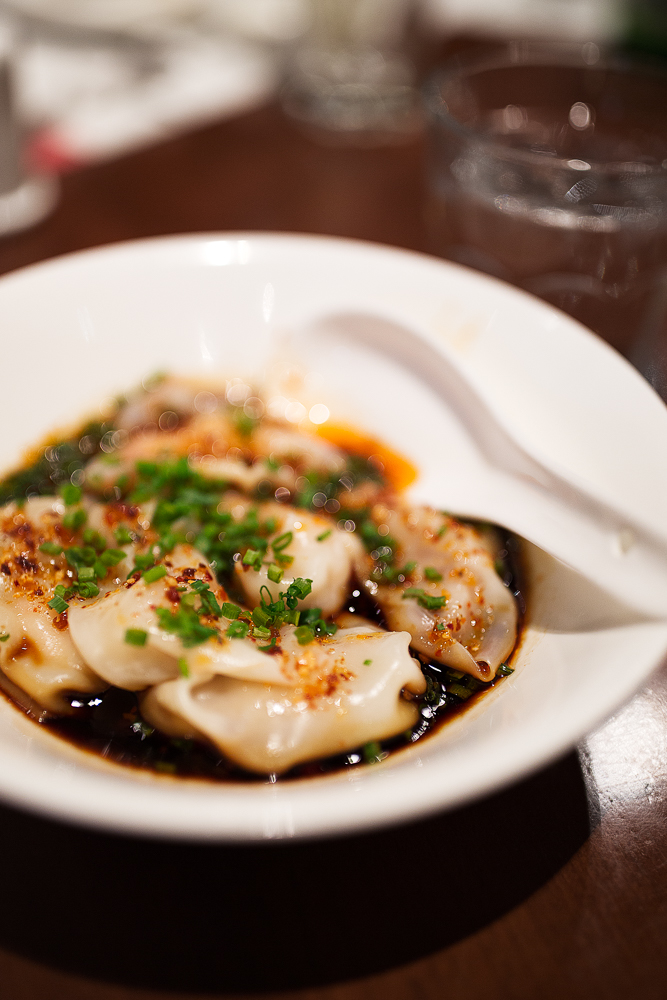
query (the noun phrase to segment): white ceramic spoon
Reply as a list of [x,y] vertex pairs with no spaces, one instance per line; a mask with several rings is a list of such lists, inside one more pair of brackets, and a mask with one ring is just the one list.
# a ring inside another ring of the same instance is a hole
[[474,476],[456,475],[443,448],[443,474],[435,480],[431,477],[421,499],[456,514],[503,525],[558,558],[626,606],[647,617],[667,619],[667,532],[661,536],[599,497],[561,470],[550,468],[548,462],[519,443],[498,416],[494,414],[468,376],[431,336],[370,315],[351,314],[330,317],[319,327],[342,342],[348,341],[353,347],[361,344],[399,362],[437,394],[466,430],[474,454],[469,457],[476,465]]

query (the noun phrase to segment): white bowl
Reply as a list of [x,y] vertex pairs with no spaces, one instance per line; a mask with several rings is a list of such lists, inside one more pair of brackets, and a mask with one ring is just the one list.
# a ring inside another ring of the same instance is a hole
[[[5,333],[4,427],[0,448],[0,468],[10,470],[26,448],[50,432],[99,411],[100,403],[158,369],[210,377],[259,374],[276,355],[297,354],[311,374],[303,388],[307,403],[324,402],[334,414],[367,429],[413,460],[421,473],[415,493],[428,497],[430,487],[458,471],[447,445],[455,418],[448,406],[418,375],[346,334],[346,317],[364,315],[429,332],[460,364],[510,426],[547,456],[654,526],[667,508],[666,464],[646,461],[667,443],[667,411],[633,369],[598,339],[561,313],[497,281],[452,264],[386,247],[320,237],[243,234],[205,234],[130,243],[76,254],[25,269],[0,280],[0,324]],[[56,817],[118,831],[193,839],[252,840],[332,834],[401,821],[460,804],[516,779],[567,750],[630,696],[667,652],[667,625],[623,611],[561,564],[528,546],[526,555],[531,581],[529,616],[514,674],[457,720],[383,763],[316,779],[240,786],[182,780],[125,769],[79,751],[40,728],[0,698],[0,795],[9,802]]]

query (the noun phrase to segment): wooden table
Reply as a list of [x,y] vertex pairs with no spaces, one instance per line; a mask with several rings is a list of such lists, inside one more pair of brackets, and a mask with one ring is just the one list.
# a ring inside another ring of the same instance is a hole
[[[211,995],[316,1000],[558,1000],[566,998],[657,998],[667,995],[667,670],[662,670],[631,703],[577,751],[528,780],[468,808],[407,827],[332,841],[236,848],[151,842],[104,836],[0,808],[0,836],[4,873],[0,910],[0,996],[5,1000],[132,1000]],[[302,136],[272,106],[119,160],[72,173],[64,179],[61,203],[52,217],[34,230],[0,242],[0,272],[62,253],[116,240],[187,231],[250,229],[329,233],[426,250],[421,139],[391,148],[359,150],[321,147]]]

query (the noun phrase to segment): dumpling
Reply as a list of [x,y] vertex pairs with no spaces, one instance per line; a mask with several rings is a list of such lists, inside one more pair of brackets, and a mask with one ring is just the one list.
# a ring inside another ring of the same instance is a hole
[[142,714],[157,727],[173,736],[205,737],[242,768],[262,773],[281,773],[302,762],[348,751],[369,741],[387,739],[413,727],[418,717],[418,707],[403,696],[404,691],[416,696],[424,691],[426,684],[418,664],[410,655],[408,633],[385,632],[371,626],[342,629],[333,637],[314,640],[306,646],[299,646],[293,626],[281,629],[281,652],[267,659],[282,660],[283,683],[260,683],[219,674],[208,678],[198,674],[156,685],[142,699]]
[[319,436],[290,428],[280,424],[261,423],[251,437],[251,445],[257,456],[266,456],[278,463],[288,463],[296,468],[314,470],[320,472],[341,473],[345,467],[346,462],[344,453],[334,445]]
[[[107,593],[93,604],[71,607],[69,611],[70,634],[75,645],[86,662],[109,683],[128,690],[140,690],[178,675],[178,660],[184,656],[183,646],[177,635],[160,627],[156,611],[158,607],[171,610],[180,602],[182,590],[196,580],[207,583],[219,602],[226,600],[225,590],[216,583],[206,559],[190,545],[182,544],[163,560],[167,575],[148,583],[140,576],[133,576],[114,590]],[[138,645],[126,640],[128,629],[146,633],[144,644]]]
[[[331,617],[343,606],[352,572],[354,558],[361,552],[358,540],[348,532],[341,531],[332,526],[331,520],[303,510],[299,510],[276,503],[266,503],[258,508],[262,519],[275,518],[276,528],[269,540],[269,547],[265,561],[256,568],[239,561],[235,564],[236,579],[251,607],[260,604],[260,590],[267,587],[273,600],[297,578],[312,579],[312,591],[300,606],[305,608],[320,607],[324,617]],[[270,581],[267,560],[275,559],[277,564],[290,560],[284,567],[280,583]]]
[[[514,647],[517,629],[517,606],[513,595],[495,572],[492,545],[478,531],[430,508],[376,505],[372,512],[372,520],[379,527],[381,543],[374,552],[358,561],[357,572],[366,589],[379,605],[390,628],[409,631],[414,648],[438,662],[488,682]],[[392,566],[387,566],[387,555],[392,551]]]
[[99,692],[106,687],[104,680],[90,669],[72,642],[67,629],[67,617],[58,614],[48,606],[56,585],[67,580],[62,561],[40,550],[44,542],[57,544],[64,506],[58,498],[48,497],[27,500],[20,510],[14,503],[3,508],[0,523],[0,636],[7,636],[0,644],[0,668],[9,681],[46,710],[59,714],[69,714],[72,710],[67,694]]

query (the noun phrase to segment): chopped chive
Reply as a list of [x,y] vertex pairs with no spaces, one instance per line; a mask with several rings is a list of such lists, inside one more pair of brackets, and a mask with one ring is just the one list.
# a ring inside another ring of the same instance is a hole
[[423,589],[415,587],[410,587],[403,591],[402,599],[416,599],[420,606],[430,610],[436,610],[442,608],[447,602],[447,598],[428,595]]
[[56,595],[48,602],[48,606],[60,614],[68,610],[69,604],[60,595]]
[[470,698],[474,692],[461,684],[457,683],[447,686],[447,691],[464,701]]
[[151,553],[137,553],[135,556],[135,568],[143,571],[150,568],[154,564],[155,560]]
[[102,564],[106,567],[113,567],[126,557],[126,553],[120,549],[110,549],[112,548],[104,550],[99,557]]
[[119,544],[130,544],[133,540],[132,536],[128,528],[124,523],[117,526],[114,532],[115,541]]
[[61,495],[65,504],[68,506],[76,505],[81,499],[83,492],[81,487],[70,483],[65,483],[61,489]]
[[275,563],[271,563],[268,567],[267,573],[268,579],[272,582],[276,583],[280,583],[284,574],[284,570],[278,567]]
[[265,627],[271,620],[271,615],[265,611],[262,607],[256,607],[253,611],[251,616],[254,624],[261,627]]
[[106,548],[106,542],[100,533],[89,527],[83,530],[83,540],[85,544],[93,547],[98,554],[102,553]]
[[148,638],[148,634],[145,630],[132,628],[126,630],[124,640],[127,643],[139,647],[145,646]]
[[178,668],[179,672],[183,677],[188,678],[190,674],[189,666],[187,660],[184,658],[178,658]]
[[427,579],[431,581],[439,581],[443,579],[443,575],[436,568],[431,566],[424,567],[424,574]]
[[293,539],[293,532],[289,531],[282,534],[275,539],[272,544],[272,547],[275,553],[281,552],[290,545]]
[[231,622],[226,631],[226,635],[231,638],[246,638],[248,634],[250,627],[246,621],[237,621],[239,620]]
[[56,556],[63,552],[63,546],[57,544],[53,542],[45,542],[39,546],[40,551],[44,552],[47,554]]
[[164,565],[157,565],[146,570],[142,573],[142,577],[146,584],[152,583],[166,576],[168,571]]
[[75,509],[67,512],[63,517],[62,522],[64,527],[72,531],[76,531],[84,525],[87,519],[87,516],[85,511],[81,509]]
[[317,536],[316,541],[321,542],[325,540],[329,537],[330,537],[332,533],[331,529],[330,529],[323,532],[319,535]]
[[255,570],[259,570],[262,562],[262,552],[251,548],[249,548],[244,555],[242,562],[245,565],[253,567]]
[[233,620],[237,619],[241,613],[241,608],[234,604],[229,602],[224,602],[222,605],[222,615],[227,618]]
[[251,635],[255,638],[267,639],[271,637],[271,632],[268,628],[261,626],[254,626],[251,631]]
[[295,632],[295,636],[299,645],[305,646],[313,641],[315,637],[315,633],[313,629],[306,625],[296,627]]

